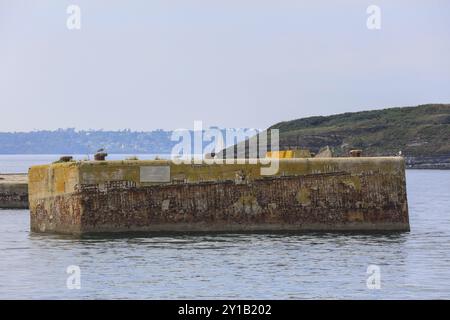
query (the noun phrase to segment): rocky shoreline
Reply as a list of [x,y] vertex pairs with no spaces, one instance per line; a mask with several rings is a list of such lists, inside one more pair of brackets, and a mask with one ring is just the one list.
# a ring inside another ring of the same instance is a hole
[[446,170],[450,170],[450,155],[445,155],[445,156],[413,157],[405,157],[405,160],[407,169],[431,169]]

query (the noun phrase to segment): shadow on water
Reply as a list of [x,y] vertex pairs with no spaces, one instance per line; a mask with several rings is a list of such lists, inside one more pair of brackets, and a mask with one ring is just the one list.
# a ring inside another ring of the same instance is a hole
[[315,239],[320,242],[326,242],[336,240],[351,240],[371,243],[376,242],[381,244],[385,242],[391,243],[396,242],[401,243],[406,241],[410,231],[335,231],[329,232],[307,231],[277,231],[265,232],[261,231],[243,232],[213,232],[209,231],[183,232],[171,232],[163,231],[161,232],[131,232],[109,233],[89,233],[81,235],[30,232],[29,235],[30,240],[62,240],[82,243],[85,242],[100,242],[136,240],[170,243],[190,243],[210,241],[213,242],[236,242],[247,241],[257,239],[263,239],[267,241],[277,241],[281,240],[288,241],[307,241],[311,243],[311,240]]

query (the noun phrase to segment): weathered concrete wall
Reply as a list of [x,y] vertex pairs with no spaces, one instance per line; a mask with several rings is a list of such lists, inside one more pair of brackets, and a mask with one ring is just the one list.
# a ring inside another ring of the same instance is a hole
[[0,208],[5,209],[24,209],[28,208],[28,193],[27,178],[26,174],[0,174]]
[[[261,177],[257,165],[226,165],[222,166],[176,165],[159,161],[106,162],[102,164],[91,162],[42,166],[30,169],[30,201],[31,227],[33,231],[69,233],[144,231],[230,231],[321,230],[409,230],[404,168],[403,158],[367,158],[349,159],[336,158],[332,159],[309,159],[281,160],[278,176]],[[140,167],[170,165],[169,181],[165,183],[141,183]],[[236,180],[237,175],[245,178]]]

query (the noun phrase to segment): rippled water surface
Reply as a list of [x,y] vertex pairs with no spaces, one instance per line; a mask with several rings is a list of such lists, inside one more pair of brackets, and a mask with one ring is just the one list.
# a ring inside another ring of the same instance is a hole
[[[27,210],[0,210],[0,298],[47,298],[51,299],[72,298],[136,298],[140,299],[213,298],[287,299],[292,298],[373,298],[377,299],[408,298],[450,298],[450,171],[421,171],[409,170],[407,177],[411,232],[390,234],[356,234],[352,233],[308,234],[251,234],[127,236],[104,238],[76,238],[29,233],[29,214]],[[70,264],[81,267],[81,289],[69,290],[66,286],[66,269]],[[380,266],[381,289],[367,289],[367,267],[372,264]]]

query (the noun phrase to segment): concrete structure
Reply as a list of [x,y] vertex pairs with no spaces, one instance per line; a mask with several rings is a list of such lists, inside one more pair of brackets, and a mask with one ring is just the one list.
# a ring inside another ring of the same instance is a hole
[[0,209],[24,209],[28,208],[28,183],[27,174],[0,174]]
[[165,160],[142,161],[88,161],[59,163],[32,167],[29,172],[29,183],[31,230],[38,232],[52,232],[77,234],[103,232],[158,231],[225,231],[319,231],[352,230],[409,231],[408,209],[406,195],[404,158],[398,157],[362,158],[298,159],[280,159],[280,171],[276,176],[265,177],[260,175],[261,165],[243,164],[214,165],[198,164],[176,164]]

